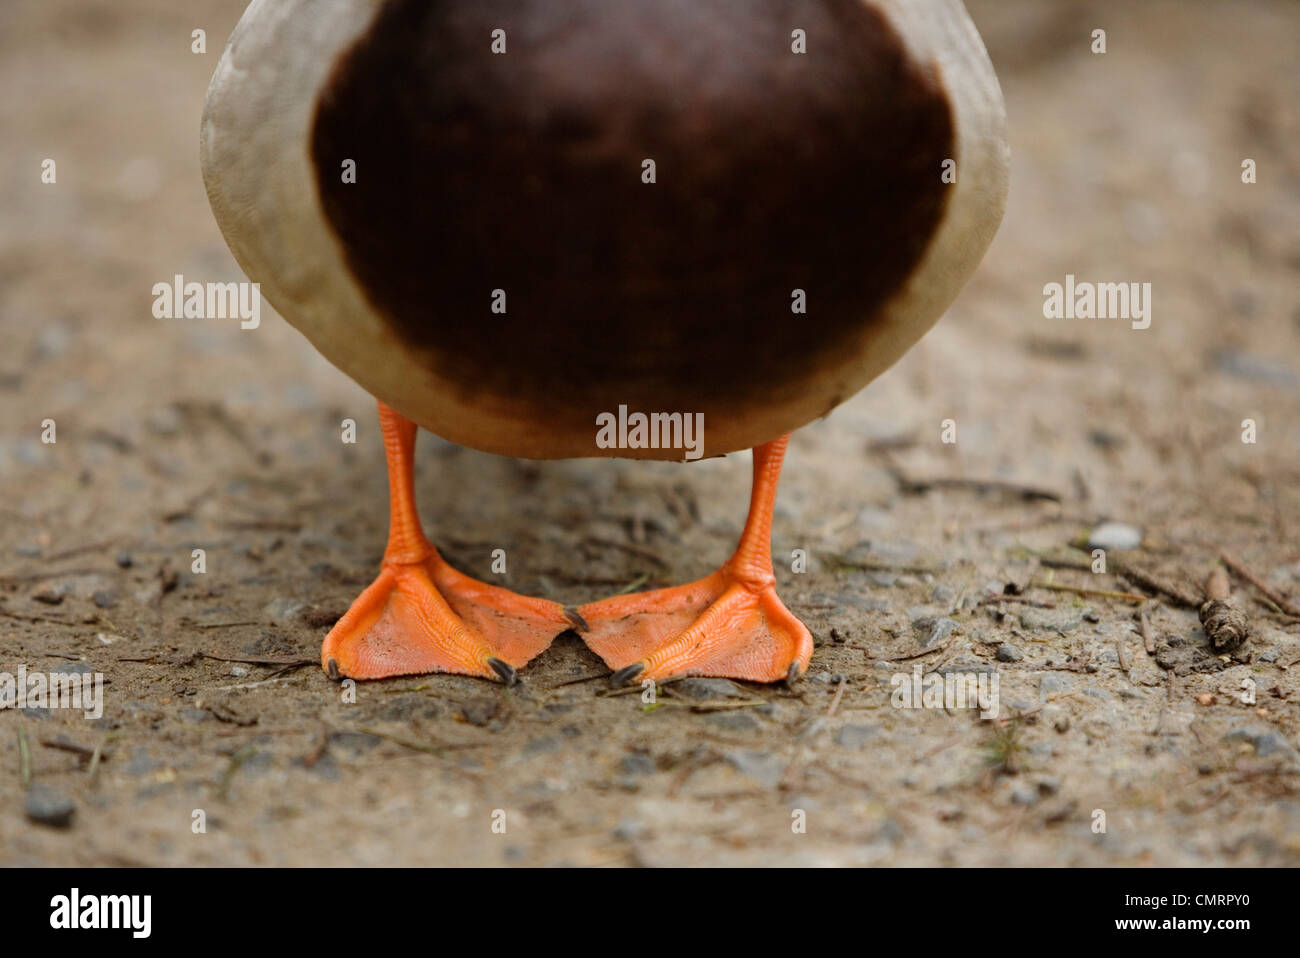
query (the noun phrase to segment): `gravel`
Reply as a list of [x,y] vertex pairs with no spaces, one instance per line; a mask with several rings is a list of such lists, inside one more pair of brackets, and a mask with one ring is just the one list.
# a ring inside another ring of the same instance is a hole
[[25,802],[25,814],[30,822],[55,828],[66,828],[71,826],[76,810],[75,803],[60,791],[49,786],[37,784],[28,789]]

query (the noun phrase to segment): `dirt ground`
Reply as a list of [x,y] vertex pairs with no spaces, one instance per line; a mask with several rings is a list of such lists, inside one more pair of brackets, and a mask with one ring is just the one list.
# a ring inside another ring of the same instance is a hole
[[[373,403],[268,310],[255,332],[229,321],[153,319],[151,286],[178,273],[202,281],[241,279],[209,213],[198,169],[198,125],[206,84],[244,0],[7,0],[0,54],[0,671],[92,668],[107,677],[102,718],[64,710],[0,709],[0,864],[1025,865],[1300,865],[1300,621],[1273,603],[1300,600],[1300,6],[1287,2],[1067,2],[988,0],[970,4],[1007,93],[1014,159],[1009,214],[983,267],[942,322],[885,377],[792,440],[774,529],[780,591],[818,640],[809,675],[792,688],[696,681],[663,687],[654,708],[609,690],[601,663],[572,634],[561,637],[512,688],[446,675],[359,684],[353,704],[314,664],[324,632],[375,572],[385,539],[386,482]],[[746,509],[749,455],[685,465],[587,460],[535,464],[471,452],[422,434],[416,475],[426,529],[453,563],[473,575],[569,603],[703,576],[729,555]],[[1152,283],[1152,322],[1043,318],[1043,286],[1065,279]],[[1193,605],[1221,551],[1236,557],[1276,598],[1232,576],[1253,634],[1234,656],[1209,651]],[[983,721],[974,710],[891,708],[891,675],[996,671],[1001,718]],[[1139,549],[1109,552],[1106,575],[1075,545],[1105,520],[1141,531]],[[67,828],[33,822],[22,767],[43,801],[76,806]],[[492,575],[494,548],[507,550],[508,575]],[[194,28],[207,30],[207,53],[189,52]],[[1093,29],[1106,29],[1108,53],[1090,52]],[[40,182],[44,158],[57,160],[57,183]],[[1257,161],[1258,183],[1240,181],[1244,158]],[[344,418],[357,422],[356,445],[340,442]],[[794,549],[808,552],[807,572],[790,570]],[[956,420],[957,443],[940,441],[945,419]],[[56,443],[41,442],[44,419],[56,421]]]

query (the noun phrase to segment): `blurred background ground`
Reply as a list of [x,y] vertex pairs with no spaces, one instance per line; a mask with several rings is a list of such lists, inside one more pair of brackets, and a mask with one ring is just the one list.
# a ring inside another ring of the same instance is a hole
[[[819,639],[810,675],[792,690],[701,681],[667,687],[656,710],[607,692],[600,664],[572,635],[560,638],[513,689],[445,675],[361,685],[351,705],[317,668],[258,663],[316,660],[323,632],[373,574],[384,544],[386,483],[372,402],[269,311],[255,332],[228,322],[153,319],[151,286],[178,273],[203,281],[240,278],[208,211],[197,164],[197,130],[206,84],[243,0],[7,0],[0,52],[0,670],[96,669],[107,676],[104,716],[0,710],[0,864],[1300,864],[1300,623],[1234,577],[1255,634],[1235,658],[1212,655],[1193,611],[1158,593],[1144,602],[1042,588],[1041,584],[1149,595],[1134,578],[1069,569],[1087,556],[1069,545],[1107,519],[1141,531],[1140,548],[1113,556],[1194,594],[1222,550],[1233,554],[1279,597],[1300,602],[1300,153],[1300,7],[1291,2],[977,2],[970,5],[1004,84],[1013,138],[1012,192],[1006,221],[983,267],[944,320],[885,377],[792,440],[775,529],[777,559],[807,549],[807,574],[778,565],[779,589]],[[417,477],[426,528],[455,565],[489,579],[491,549],[507,549],[510,587],[576,604],[636,583],[671,584],[706,574],[730,553],[746,508],[749,456],[682,466],[610,461],[518,462],[468,451],[422,435]],[[891,709],[889,676],[913,669],[998,669],[1005,724],[969,713]],[[1082,280],[1153,283],[1153,324],[1043,318],[1042,287],[1070,273]],[[1045,500],[960,483],[989,479],[1050,491]],[[34,801],[20,782],[19,729],[30,743]],[[76,806],[68,828],[39,823],[59,801]],[[43,158],[57,159],[57,185],[40,184]],[[340,443],[341,419],[358,422],[358,444]],[[1240,182],[1242,159],[1258,161],[1258,184]],[[207,30],[207,54],[190,53],[191,30]],[[956,419],[958,443],[940,443],[940,422]],[[1107,30],[1108,53],[1089,52],[1094,28]],[[1148,618],[1155,654],[1145,652],[1137,611]],[[190,572],[192,549],[206,549],[207,573]],[[1258,443],[1242,444],[1242,420],[1257,421]],[[57,444],[39,441],[45,418],[57,421]],[[191,832],[193,810],[206,811],[207,833]],[[806,835],[791,830],[794,809],[807,813]],[[491,831],[494,810],[506,810],[506,834]],[[1240,701],[1245,678],[1257,686],[1255,705]]]

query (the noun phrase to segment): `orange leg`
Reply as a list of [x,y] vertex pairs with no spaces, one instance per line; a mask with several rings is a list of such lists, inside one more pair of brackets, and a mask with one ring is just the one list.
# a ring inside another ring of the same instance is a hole
[[474,580],[450,567],[423,535],[417,512],[413,484],[413,455],[417,426],[380,402],[379,415],[385,443],[390,485],[390,525],[388,542],[379,576],[356,600],[325,638],[321,655],[322,667],[334,678],[372,679],[403,675],[444,672],[496,678],[513,685],[516,670],[547,648],[555,636],[572,625],[559,603],[521,596],[509,590]]
[[780,471],[789,436],[785,436],[754,449],[754,479],[748,518],[737,549],[721,569],[706,578],[678,587],[610,598],[578,609],[586,627],[583,639],[614,671],[614,683],[692,675],[735,678],[763,682],[794,679],[807,669],[813,647],[810,631],[786,608],[776,594],[770,551],[771,524]]

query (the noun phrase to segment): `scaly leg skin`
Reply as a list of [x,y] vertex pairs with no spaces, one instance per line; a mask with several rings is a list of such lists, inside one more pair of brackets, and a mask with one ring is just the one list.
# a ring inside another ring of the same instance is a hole
[[579,608],[586,629],[582,639],[614,672],[614,684],[692,675],[733,678],[761,682],[792,681],[807,669],[813,648],[811,633],[777,598],[770,549],[771,524],[780,471],[789,436],[785,436],[754,449],[754,479],[748,518],[737,551],[716,573],[686,585],[644,593],[618,596]]
[[416,509],[413,482],[413,455],[417,426],[380,402],[379,414],[386,451],[390,485],[390,525],[388,542],[379,576],[356,600],[325,638],[321,655],[322,668],[333,678],[371,679],[438,672],[466,674],[515,683],[517,670],[545,649],[558,634],[573,625],[560,604],[528,597],[469,578],[448,565],[423,535]]

